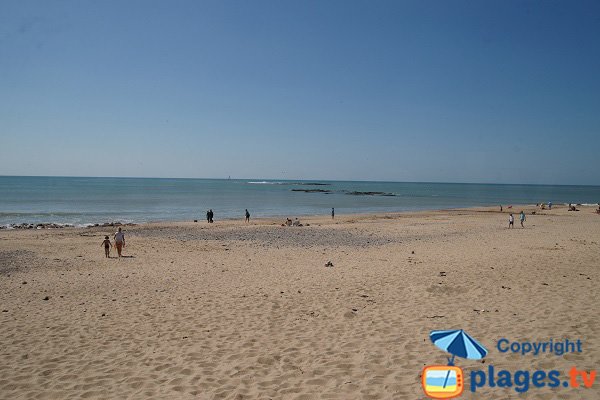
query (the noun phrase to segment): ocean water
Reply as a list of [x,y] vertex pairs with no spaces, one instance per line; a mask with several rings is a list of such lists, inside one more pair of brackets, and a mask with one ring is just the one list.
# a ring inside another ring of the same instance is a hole
[[[27,223],[65,223],[80,225],[117,221],[130,222],[204,220],[207,209],[212,208],[216,219],[243,218],[244,210],[248,209],[254,217],[277,216],[329,215],[334,206],[337,214],[395,212],[480,206],[519,204],[533,204],[541,202],[595,204],[600,202],[600,186],[565,186],[474,184],[419,183],[324,181],[289,181],[193,179],[42,177],[0,176],[0,225]],[[312,190],[322,192],[304,192]]]

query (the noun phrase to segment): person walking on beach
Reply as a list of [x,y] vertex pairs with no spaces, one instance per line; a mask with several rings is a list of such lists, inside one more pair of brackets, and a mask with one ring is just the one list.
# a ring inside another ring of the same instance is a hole
[[110,241],[108,236],[105,236],[104,240],[101,245],[101,246],[103,245],[105,249],[105,256],[106,258],[110,258],[110,249],[112,248],[112,244]]
[[248,210],[249,209],[245,209],[245,222],[248,223],[249,223],[250,219],[250,214]]
[[206,212],[206,215],[207,223],[210,223],[211,222],[210,211],[210,210]]
[[523,229],[524,227],[524,222],[526,219],[524,211],[521,211],[520,214],[520,223],[522,227]]
[[121,227],[119,227],[117,232],[116,232],[114,236],[115,244],[116,249],[117,247],[118,257],[122,257],[122,250],[125,246],[125,236],[123,232]]
[[512,213],[510,213],[509,218],[509,228],[514,228],[514,217]]
[[335,215],[335,211],[333,207],[332,206],[331,213],[331,218],[334,219]]
[[209,223],[213,223],[214,213],[211,208],[209,211]]

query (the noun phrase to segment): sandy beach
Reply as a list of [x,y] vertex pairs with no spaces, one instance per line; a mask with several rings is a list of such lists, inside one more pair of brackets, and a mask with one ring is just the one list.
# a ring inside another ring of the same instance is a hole
[[[489,208],[394,214],[302,218],[303,227],[281,227],[281,220],[224,221],[147,224],[126,228],[125,258],[105,258],[100,243],[115,229],[98,228],[0,231],[0,399],[407,399],[424,398],[420,374],[425,365],[446,364],[446,355],[429,341],[431,329],[464,329],[489,349],[485,362],[469,360],[456,361],[467,372],[493,364],[496,369],[519,370],[556,369],[565,375],[573,365],[582,370],[597,369],[600,352],[598,312],[600,253],[600,218],[591,206],[569,213],[564,206],[542,211],[529,206],[524,230],[518,225],[519,208],[515,208],[515,229],[508,229],[508,211]],[[482,387],[475,395],[466,390],[462,398],[600,399],[600,381],[591,388],[534,388],[525,397],[510,389]],[[495,347],[501,337],[515,341],[582,340],[582,353],[533,355],[501,354]]]

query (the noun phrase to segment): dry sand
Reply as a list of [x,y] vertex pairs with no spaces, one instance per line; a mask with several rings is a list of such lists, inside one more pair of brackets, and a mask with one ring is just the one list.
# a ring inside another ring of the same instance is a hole
[[[564,207],[527,216],[526,228],[507,229],[508,213],[490,209],[457,210],[382,216],[346,216],[304,219],[310,226],[286,229],[273,220],[238,222],[151,224],[127,228],[126,259],[105,259],[101,243],[104,235],[114,233],[97,228],[0,232],[0,399],[130,398],[135,399],[424,399],[419,377],[424,364],[444,364],[447,356],[428,340],[429,330],[463,328],[491,350],[485,364],[469,360],[456,361],[466,372],[493,364],[498,369],[556,369],[565,374],[572,366],[587,370],[599,367],[600,351],[598,314],[600,258],[600,215],[585,207],[579,212],[567,212]],[[494,346],[502,336],[514,340],[582,339],[584,350],[581,354],[529,356],[500,354]],[[592,389],[534,389],[520,397],[513,389],[483,388],[476,395],[466,392],[462,398],[600,399],[600,378]]]

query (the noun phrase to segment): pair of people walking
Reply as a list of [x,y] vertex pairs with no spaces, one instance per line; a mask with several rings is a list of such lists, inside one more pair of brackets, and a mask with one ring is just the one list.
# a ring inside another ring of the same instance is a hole
[[[526,219],[524,211],[521,211],[519,215],[519,217],[520,223],[522,228],[524,228],[524,223]],[[509,228],[514,228],[514,217],[512,213],[510,213],[509,218]]]
[[[118,257],[122,257],[122,250],[125,246],[125,235],[120,226],[115,234],[114,233],[115,246],[117,250]],[[105,252],[105,257],[110,259],[110,251],[113,247],[111,242],[108,236],[105,236],[105,238],[101,245],[104,246]]]

